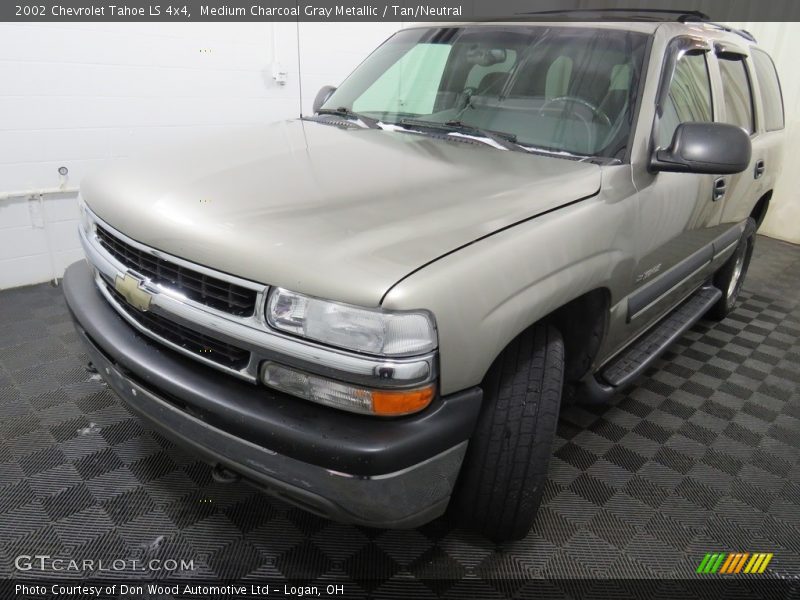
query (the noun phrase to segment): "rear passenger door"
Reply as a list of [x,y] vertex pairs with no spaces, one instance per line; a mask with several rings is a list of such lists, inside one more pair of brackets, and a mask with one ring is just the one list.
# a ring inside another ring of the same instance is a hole
[[[725,72],[746,71],[752,99],[751,109],[753,113],[752,139],[752,159],[750,167],[743,173],[733,176],[733,193],[725,204],[722,220],[723,224],[732,224],[740,222],[749,216],[758,200],[773,190],[781,169],[783,133],[785,122],[781,88],[775,67],[769,55],[757,48],[750,48],[748,56],[732,57],[728,61],[723,54],[718,53],[723,89],[725,85]],[[737,125],[743,118],[732,95],[730,101],[726,100],[726,121]],[[729,87],[736,84],[730,79]]]

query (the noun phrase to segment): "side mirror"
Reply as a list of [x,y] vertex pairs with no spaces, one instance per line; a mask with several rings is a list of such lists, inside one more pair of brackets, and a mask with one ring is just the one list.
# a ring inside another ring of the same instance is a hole
[[333,86],[327,85],[321,88],[317,94],[313,102],[312,107],[314,113],[317,113],[322,106],[336,90],[337,88]]
[[751,143],[749,135],[742,129],[736,126],[722,123],[709,123],[689,122],[678,125],[669,148],[657,150],[651,158],[650,167],[652,171],[665,171],[723,175],[743,172],[749,165],[751,156]]

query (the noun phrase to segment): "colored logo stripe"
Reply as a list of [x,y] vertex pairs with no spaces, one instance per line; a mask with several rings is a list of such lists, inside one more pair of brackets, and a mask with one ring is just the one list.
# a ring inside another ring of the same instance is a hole
[[739,554],[735,553],[728,554],[728,555],[720,570],[720,573],[725,574],[729,572],[733,564],[735,564],[739,557]]
[[735,570],[732,572],[738,574],[742,569],[743,568],[746,561],[749,558],[750,554],[748,553],[744,553],[741,558],[737,564]]
[[771,553],[720,553],[707,553],[697,568],[696,573],[713,574],[718,572],[721,574],[737,574],[741,573],[752,574],[763,574],[774,555]]
[[719,573],[726,574],[732,574],[739,573],[743,566],[746,559],[750,556],[749,553],[731,553]]
[[771,553],[757,553],[752,556],[750,561],[744,569],[744,573],[763,573],[774,555]]
[[707,553],[696,572],[699,573],[716,573],[726,556],[726,553]]
[[712,555],[709,553],[707,553],[701,562],[696,571],[696,573],[705,573],[705,570],[709,562]]

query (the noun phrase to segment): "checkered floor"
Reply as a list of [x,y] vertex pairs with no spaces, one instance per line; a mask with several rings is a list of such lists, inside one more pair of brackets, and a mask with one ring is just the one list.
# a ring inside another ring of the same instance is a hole
[[24,553],[68,557],[171,557],[195,560],[195,576],[288,578],[345,577],[360,581],[348,590],[390,594],[403,579],[418,578],[420,585],[397,592],[401,596],[442,594],[460,598],[459,579],[604,578],[689,578],[707,551],[774,552],[768,574],[790,578],[800,574],[800,248],[760,237],[743,298],[735,314],[720,324],[701,320],[630,392],[604,407],[569,407],[563,413],[543,506],[534,527],[526,539],[500,548],[472,532],[451,528],[442,520],[413,531],[379,531],[333,523],[271,500],[243,483],[220,484],[213,481],[208,467],[140,424],[98,378],[82,368],[86,360],[69,320],[60,290],[47,284],[0,292],[0,578],[14,574],[14,557]]

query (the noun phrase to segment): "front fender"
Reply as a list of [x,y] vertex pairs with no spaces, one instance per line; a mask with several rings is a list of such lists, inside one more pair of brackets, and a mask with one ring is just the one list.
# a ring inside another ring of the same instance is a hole
[[632,194],[612,199],[602,194],[518,225],[472,244],[425,267],[395,285],[385,296],[383,306],[392,309],[425,307],[436,316],[439,335],[440,363],[442,393],[448,393],[479,384],[496,357],[512,340],[531,325],[582,294],[598,288],[609,288],[612,305],[626,294],[631,283],[634,260],[632,250],[636,211],[632,204],[637,201]]

